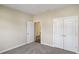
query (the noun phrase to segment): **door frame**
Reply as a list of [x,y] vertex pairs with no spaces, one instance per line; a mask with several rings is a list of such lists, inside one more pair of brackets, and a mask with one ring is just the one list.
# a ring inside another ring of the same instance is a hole
[[[43,32],[41,30],[41,21],[39,20],[34,20],[34,41],[36,39],[35,36],[35,23],[38,22],[40,23],[40,32]],[[41,33],[40,34],[40,45],[41,43]]]

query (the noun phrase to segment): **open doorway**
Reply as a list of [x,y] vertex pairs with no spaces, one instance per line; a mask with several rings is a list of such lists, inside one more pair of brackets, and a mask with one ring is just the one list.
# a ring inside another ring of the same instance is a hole
[[34,23],[34,27],[35,31],[34,29],[35,33],[35,42],[36,42],[40,43],[41,39],[41,27],[40,22],[36,22]]

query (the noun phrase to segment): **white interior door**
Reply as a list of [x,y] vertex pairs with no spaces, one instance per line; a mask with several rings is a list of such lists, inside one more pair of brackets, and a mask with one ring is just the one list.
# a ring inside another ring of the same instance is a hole
[[59,19],[53,19],[53,47],[63,48],[63,36],[62,38],[63,30],[63,19],[61,18],[57,18]]
[[27,43],[35,42],[34,41],[34,23],[29,21],[27,23]]
[[71,51],[77,51],[78,47],[78,17],[68,17],[64,18],[64,36],[65,34],[64,39],[64,49]]

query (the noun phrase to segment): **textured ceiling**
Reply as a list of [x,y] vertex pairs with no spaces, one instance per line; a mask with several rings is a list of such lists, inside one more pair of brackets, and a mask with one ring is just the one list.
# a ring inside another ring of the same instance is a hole
[[57,8],[61,8],[62,7],[67,6],[69,5],[59,4],[5,4],[4,6],[15,9],[28,13],[32,15],[36,15],[40,13],[44,12],[48,10],[53,10]]

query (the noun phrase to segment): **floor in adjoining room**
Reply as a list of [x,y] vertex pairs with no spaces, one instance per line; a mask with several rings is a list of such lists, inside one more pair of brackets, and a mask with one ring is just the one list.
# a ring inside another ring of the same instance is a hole
[[3,54],[76,54],[73,52],[69,51],[58,48],[52,47],[45,45],[43,45],[38,43],[32,42],[34,43],[27,44],[23,46],[16,48],[6,52],[2,53]]

